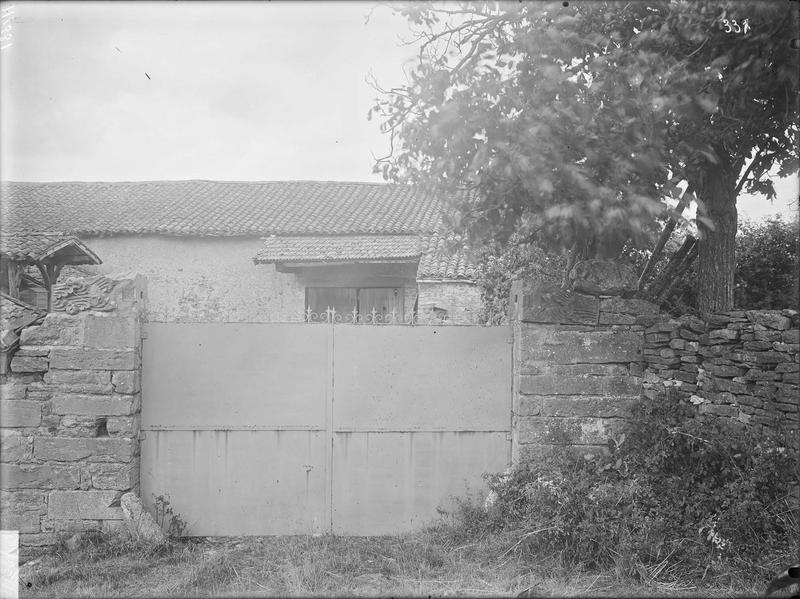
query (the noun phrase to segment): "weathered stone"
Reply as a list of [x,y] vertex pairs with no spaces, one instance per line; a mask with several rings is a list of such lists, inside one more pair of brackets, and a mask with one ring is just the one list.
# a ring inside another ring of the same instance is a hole
[[130,318],[121,318],[114,314],[94,314],[87,315],[83,346],[89,348],[119,349],[126,348],[137,348],[139,340],[139,333],[137,320]]
[[123,396],[119,395],[105,396],[70,394],[58,394],[53,397],[51,411],[56,414],[68,414],[102,416],[112,416],[129,415],[136,412],[138,408],[138,396]]
[[627,376],[629,373],[628,367],[623,364],[613,364],[592,363],[588,364],[553,364],[546,369],[550,374],[572,376],[590,375],[607,376]]
[[28,464],[11,464],[1,463],[0,468],[0,478],[5,489],[31,489],[36,488],[49,489],[74,489],[80,487],[80,469],[78,465]]
[[45,318],[41,325],[23,329],[20,340],[21,346],[50,346],[54,345],[69,346],[82,346],[83,319],[81,317],[51,312]]
[[39,402],[44,402],[49,401],[52,397],[55,387],[50,385],[45,384],[39,381],[28,384],[27,399]]
[[598,331],[579,331],[537,327],[523,330],[521,342],[526,349],[526,359],[539,360],[563,364],[590,363],[624,363],[641,360],[642,354],[642,337],[641,333],[624,330]]
[[48,358],[44,357],[35,357],[15,356],[11,361],[11,370],[16,373],[45,372],[48,368]]
[[773,342],[772,346],[775,350],[779,352],[783,352],[798,353],[800,350],[800,344],[790,344],[778,342]]
[[638,316],[616,313],[600,312],[598,324],[603,325],[632,325],[637,323]]
[[140,371],[118,371],[113,373],[112,382],[114,389],[117,393],[128,394],[138,393],[141,389],[141,378]]
[[0,529],[5,530],[16,530],[22,533],[37,533],[41,531],[40,517],[35,514],[27,513],[17,514],[5,512],[0,512]]
[[604,297],[600,299],[600,311],[603,312],[623,314],[642,315],[655,314],[659,314],[659,308],[656,304],[640,299],[627,299],[619,297]]
[[13,400],[24,399],[26,398],[27,384],[8,383],[0,385],[0,400]]
[[716,376],[727,377],[733,377],[740,376],[744,373],[744,369],[739,367],[723,365],[717,366],[713,365],[707,367],[708,371]]
[[43,547],[56,544],[59,540],[57,534],[50,532],[46,533],[28,533],[19,535],[19,541],[21,546],[28,546]]
[[102,520],[59,520],[61,519],[52,521],[53,528],[56,532],[63,533],[74,533],[94,531],[98,531],[102,530]]
[[778,364],[777,364],[775,368],[775,372],[781,373],[792,372],[796,372],[800,371],[800,364],[796,363],[788,362],[783,362]]
[[623,419],[605,418],[572,417],[568,418],[541,417],[519,418],[518,425],[518,433],[520,442],[552,444],[559,445],[584,444],[603,444],[622,428]]
[[769,371],[765,371],[757,368],[753,368],[746,372],[743,378],[746,380],[781,380],[781,374]]
[[90,462],[129,462],[134,456],[134,441],[130,439],[105,437],[99,438],[85,438],[39,437],[34,440],[34,455],[37,459],[59,461],[69,461],[84,460]]
[[639,283],[635,271],[630,267],[615,261],[596,259],[579,262],[575,265],[569,275],[573,283],[572,287],[574,291],[594,295],[601,295],[610,296],[621,295],[627,291],[634,291]]
[[138,434],[140,430],[140,415],[137,414],[132,416],[116,416],[107,418],[107,430],[110,436],[134,436]]
[[569,324],[597,324],[599,300],[595,297],[560,289],[558,286],[546,285],[535,288],[524,294],[521,321],[528,322]]
[[772,351],[774,352],[762,352],[755,354],[755,362],[759,364],[776,364],[787,360],[785,356],[778,352]]
[[47,492],[38,490],[24,490],[10,491],[2,490],[0,493],[0,513],[29,514],[37,516],[45,515],[47,509],[45,500]]
[[133,463],[125,464],[117,464],[93,463],[88,466],[89,473],[91,480],[91,486],[95,489],[109,489],[126,491],[135,487],[138,481],[138,471]]
[[25,436],[8,435],[4,434],[0,436],[0,461],[7,462],[13,462],[29,460],[32,456],[30,438]]
[[596,417],[605,418],[614,417],[625,418],[630,416],[630,411],[635,400],[605,397],[571,396],[573,397],[542,397],[541,416],[568,417]]
[[773,343],[766,341],[745,341],[742,346],[744,350],[749,351],[758,351],[769,350],[773,349]]
[[707,333],[709,340],[713,341],[716,340],[722,340],[731,341],[739,339],[739,331],[731,329],[725,328],[723,329],[712,330],[708,333]]
[[759,324],[771,329],[784,330],[791,328],[791,318],[784,316],[778,311],[747,311],[746,314],[747,318],[752,322]]
[[542,396],[534,395],[520,395],[518,399],[517,416],[535,416],[540,414],[541,408]]
[[51,351],[50,362],[52,368],[68,370],[135,370],[139,368],[140,362],[138,352],[133,349],[120,350],[106,349],[69,349],[56,347]]
[[697,408],[700,414],[711,414],[719,416],[735,417],[738,416],[739,411],[736,407],[728,405],[702,404]]
[[28,400],[2,400],[0,403],[0,421],[5,428],[36,427],[40,425],[42,414],[42,405],[40,402]]
[[48,503],[48,518],[56,520],[89,520],[122,519],[122,511],[120,507],[110,506],[119,498],[119,492],[114,490],[100,491],[54,491],[49,494]]
[[790,344],[800,344],[800,329],[792,329],[782,332],[782,342]]
[[26,346],[17,350],[14,355],[17,357],[45,357],[49,356],[50,348],[48,347],[38,347]]
[[64,415],[60,420],[56,433],[57,437],[85,437],[92,438],[97,437],[100,425],[98,417],[90,416]]
[[537,376],[522,376],[520,382],[520,391],[526,394],[549,395],[635,395],[639,393],[641,386],[641,381],[640,377],[623,376],[567,375],[539,375]]
[[150,514],[144,508],[138,496],[134,493],[125,493],[121,499],[121,504],[124,516],[124,520],[130,533],[135,539],[139,539],[158,544],[166,542],[166,536]]

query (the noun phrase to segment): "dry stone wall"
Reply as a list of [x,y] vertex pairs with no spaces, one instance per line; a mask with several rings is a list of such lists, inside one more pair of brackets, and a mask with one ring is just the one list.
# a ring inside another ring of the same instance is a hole
[[798,445],[800,424],[800,317],[797,310],[778,311],[732,311],[716,314],[704,319],[689,316],[656,324],[645,331],[645,358],[644,395],[655,402],[669,392],[695,405],[699,414],[708,414],[738,422],[758,432],[767,430],[784,434],[788,443]]
[[123,526],[119,498],[125,491],[138,491],[141,364],[141,319],[145,298],[145,282],[140,276],[109,277],[99,276],[88,279],[69,279],[54,288],[54,311],[47,315],[41,325],[23,329],[19,348],[10,363],[11,372],[0,380],[0,527],[20,531],[21,551],[55,543],[59,534],[90,530],[110,530]]

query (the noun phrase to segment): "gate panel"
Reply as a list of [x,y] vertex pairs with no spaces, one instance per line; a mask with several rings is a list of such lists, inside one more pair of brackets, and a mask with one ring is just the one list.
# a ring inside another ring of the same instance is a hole
[[441,327],[390,327],[342,325],[335,327],[334,400],[334,428],[377,430],[510,430],[511,362],[510,333],[506,327],[449,326]]
[[145,329],[143,360],[143,392],[147,407],[143,412],[143,427],[220,430],[227,429],[312,427],[321,429],[325,427],[325,398],[330,386],[328,343],[330,332],[327,327],[306,326],[298,324],[216,323],[148,323]]
[[475,491],[484,487],[481,475],[486,472],[500,472],[508,466],[509,442],[505,432],[361,432],[357,433],[336,433],[334,441],[333,486],[333,533],[344,535],[383,535],[410,531],[431,523],[437,516],[437,507],[453,507],[452,497],[463,497],[467,491]]
[[142,444],[141,471],[142,496],[151,504],[153,495],[169,493],[171,505],[188,523],[187,533],[193,536],[266,535],[323,533],[329,529],[329,508],[325,499],[325,433],[316,431],[148,431]]
[[239,535],[306,534],[330,529],[329,480],[330,431],[326,427],[331,388],[330,352],[331,328],[294,324],[149,323],[143,347],[143,429],[141,477],[143,499],[150,504],[153,494],[169,493],[171,502],[189,524],[189,535]]
[[365,535],[388,534],[414,530],[436,518],[436,506],[447,505],[451,498],[482,487],[482,473],[503,471],[510,463],[511,385],[511,347],[507,328],[467,327],[368,327],[334,326],[333,469],[332,526],[335,534]]

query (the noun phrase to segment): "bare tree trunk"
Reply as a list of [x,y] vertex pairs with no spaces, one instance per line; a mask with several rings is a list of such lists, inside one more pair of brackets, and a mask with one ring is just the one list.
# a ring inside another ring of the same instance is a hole
[[735,266],[735,239],[737,227],[737,217],[735,183],[735,177],[731,175],[728,156],[718,151],[720,162],[714,165],[708,163],[705,173],[700,195],[702,204],[698,210],[698,217],[705,217],[711,225],[698,218],[698,229],[700,234],[698,264],[698,308],[704,312],[715,312],[733,309],[733,297]]

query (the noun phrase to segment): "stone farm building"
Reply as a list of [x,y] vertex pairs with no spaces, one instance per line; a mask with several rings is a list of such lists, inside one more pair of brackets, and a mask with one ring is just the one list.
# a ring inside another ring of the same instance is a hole
[[465,254],[446,250],[441,226],[440,199],[405,185],[363,183],[297,181],[275,182],[222,182],[195,180],[187,181],[121,182],[2,182],[2,213],[4,234],[55,232],[76,237],[101,259],[103,264],[78,267],[85,273],[135,272],[148,277],[148,319],[157,322],[259,322],[300,320],[308,309],[318,312],[333,306],[338,312],[397,313],[407,319],[413,314],[435,313],[457,322],[473,319],[480,308],[480,293],[474,282],[475,268]]

